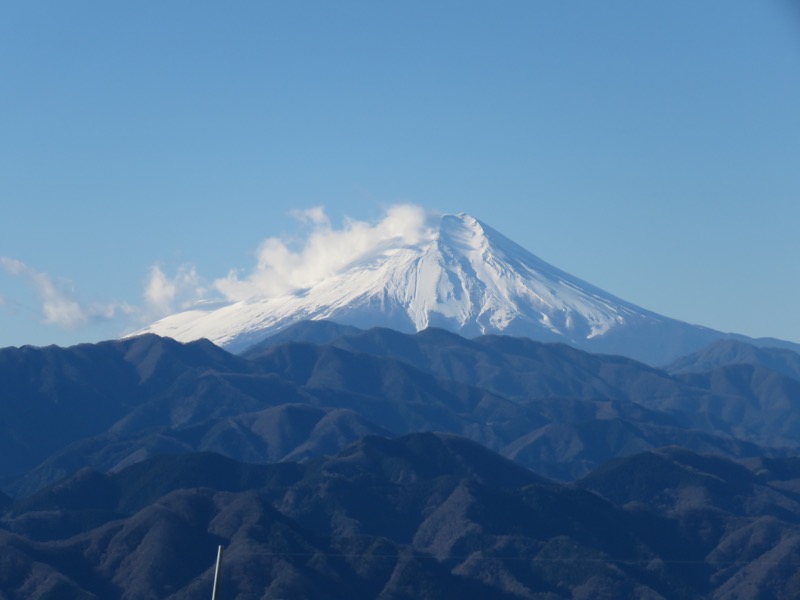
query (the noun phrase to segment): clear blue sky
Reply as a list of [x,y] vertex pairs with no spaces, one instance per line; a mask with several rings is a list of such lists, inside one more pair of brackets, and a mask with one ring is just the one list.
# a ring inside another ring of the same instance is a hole
[[339,2],[66,2],[52,1],[0,4],[0,346],[94,341],[118,336],[144,318],[143,293],[155,264],[168,279],[183,273],[207,282],[253,266],[255,250],[266,237],[301,237],[303,228],[289,212],[323,205],[335,225],[345,217],[376,221],[388,205],[410,203],[445,212],[469,212],[556,266],[652,311],[721,330],[800,341],[800,6],[793,0],[587,0]]

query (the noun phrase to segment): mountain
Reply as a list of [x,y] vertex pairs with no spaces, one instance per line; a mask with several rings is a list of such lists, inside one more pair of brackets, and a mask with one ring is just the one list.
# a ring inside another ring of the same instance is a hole
[[[394,436],[423,431],[439,431],[465,436],[552,479],[571,480],[584,475],[608,459],[669,445],[736,458],[787,454],[800,436],[800,382],[768,368],[734,364],[705,373],[671,374],[624,357],[590,354],[563,344],[545,344],[525,338],[486,336],[470,339],[434,327],[412,335],[380,328],[364,331],[342,328],[340,337],[322,345],[288,341],[234,356],[204,340],[185,344],[153,335],[70,348],[10,348],[0,351],[0,447],[0,488],[19,498],[86,466],[111,473],[156,455],[212,452],[254,463],[307,460],[332,453],[368,434]],[[330,322],[310,322],[300,327],[317,340],[336,333]]]
[[[777,347],[761,347],[738,340],[732,339],[725,339],[716,342],[696,352],[678,359],[666,367],[667,371],[674,374],[706,372],[721,367],[746,364],[758,367],[764,367],[800,381],[800,354],[789,349]],[[340,335],[346,334],[343,330]]]
[[212,306],[201,305],[162,319],[135,334],[150,332],[184,341],[206,338],[236,353],[302,320],[328,320],[362,328],[381,326],[409,333],[438,326],[468,337],[489,334],[523,336],[542,341],[563,342],[593,352],[623,354],[654,365],[664,364],[726,336],[722,333],[661,316],[616,297],[550,265],[480,221],[466,214],[444,215],[422,242],[378,248],[317,283],[280,297],[265,297]]
[[225,547],[220,596],[245,600],[291,598],[417,599],[494,598],[499,600],[576,598],[721,599],[794,598],[800,591],[796,565],[800,550],[800,505],[796,491],[800,470],[795,459],[772,459],[745,464],[675,449],[644,453],[609,463],[574,485],[552,483],[466,439],[428,432],[391,440],[369,435],[329,457],[302,464],[249,465],[208,453],[154,457],[111,474],[85,470],[0,509],[0,594],[10,600],[28,598],[183,599],[205,597],[211,591],[217,544]]
[[[730,436],[769,446],[796,447],[800,428],[800,389],[798,381],[764,365],[731,364],[705,372],[671,374],[625,357],[588,353],[564,344],[546,344],[523,338],[491,335],[468,339],[443,330],[432,328],[410,335],[383,328],[374,328],[355,335],[345,328],[329,344],[352,353],[395,358],[438,377],[465,383],[515,401],[520,407],[536,408],[550,425],[565,423],[596,431],[609,424],[611,415],[625,419],[628,425],[616,430],[635,445],[642,438],[683,445],[702,451],[700,447],[675,438],[670,442],[652,430],[634,433],[638,426],[670,426]],[[277,354],[269,339],[241,355],[257,362]],[[331,324],[310,323],[283,331],[284,340],[294,331],[305,337],[317,325],[330,334]],[[594,408],[587,411],[586,401],[592,401]],[[584,437],[573,429],[569,436]],[[564,475],[548,471],[548,476],[559,477]],[[597,403],[612,402],[603,409]],[[639,424],[633,430],[631,420]]]
[[800,432],[800,381],[788,375],[793,358],[782,353],[753,356],[749,349],[712,353],[708,371],[667,372],[624,357],[588,353],[567,345],[493,334],[466,338],[437,327],[410,334],[383,328],[364,330],[318,321],[302,323],[237,356],[205,340],[183,343],[153,335],[70,347],[0,349],[0,568],[0,598],[195,598],[209,592],[217,544],[226,547],[222,597],[254,598],[736,598],[795,598],[800,591],[800,460],[794,456]]
[[[168,390],[186,380],[193,381],[207,371],[246,373],[250,363],[234,356],[205,340],[184,344],[152,334],[128,340],[83,344],[69,348],[53,346],[43,348],[29,347],[0,349],[0,470],[0,478],[25,472],[53,452],[72,442],[109,430],[112,426],[143,412],[161,397]],[[207,407],[182,407],[181,412],[243,411],[243,406],[229,393],[227,405],[219,406],[212,400]],[[147,423],[147,427],[162,426],[164,415],[160,415],[161,421]]]

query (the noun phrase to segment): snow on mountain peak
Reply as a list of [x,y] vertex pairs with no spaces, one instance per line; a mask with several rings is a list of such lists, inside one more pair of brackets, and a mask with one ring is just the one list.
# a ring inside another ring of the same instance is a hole
[[[274,239],[262,246],[259,261],[264,273],[274,278],[295,268],[302,273],[286,275],[284,286],[262,287],[254,276],[250,281],[228,280],[230,302],[222,306],[197,307],[162,319],[137,333],[152,332],[186,341],[203,337],[237,351],[299,320],[328,319],[361,327],[383,326],[411,332],[435,325],[468,335],[503,333],[574,343],[602,336],[632,319],[651,319],[657,316],[640,309],[551,266],[485,224],[468,214],[445,214],[435,219],[415,207],[407,207],[372,228],[351,225],[345,233],[328,228],[316,239],[311,239],[301,253],[292,253]],[[325,263],[310,270],[302,261],[306,252],[325,257]]]

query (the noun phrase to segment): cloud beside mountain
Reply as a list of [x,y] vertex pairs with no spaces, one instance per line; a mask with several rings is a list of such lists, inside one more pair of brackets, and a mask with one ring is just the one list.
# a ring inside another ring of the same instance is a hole
[[67,280],[54,278],[47,273],[37,270],[20,260],[2,256],[0,260],[0,266],[6,273],[23,279],[35,292],[41,303],[40,309],[44,323],[67,329],[78,329],[94,322],[111,320],[121,315],[129,315],[134,309],[125,303],[84,304],[76,297],[73,284]]
[[414,245],[431,240],[434,230],[431,220],[434,214],[416,205],[401,204],[388,207],[382,219],[375,224],[347,218],[339,229],[333,226],[322,207],[293,212],[293,216],[311,225],[306,238],[294,244],[276,237],[267,238],[260,245],[257,252],[257,263],[251,271],[243,276],[233,268],[227,276],[214,282],[214,288],[230,301],[238,301],[274,297],[312,286],[338,273],[362,257],[396,245],[405,246]]
[[[120,301],[102,303],[85,301],[80,298],[72,281],[41,271],[21,260],[0,255],[0,268],[8,274],[25,282],[35,293],[39,301],[38,311],[44,324],[68,330],[80,330],[98,322],[120,320],[120,331],[135,328],[179,310],[186,310],[198,302],[220,300],[234,301],[258,297],[271,297],[312,285],[336,273],[361,256],[392,244],[415,244],[429,238],[432,230],[430,224],[432,213],[421,207],[409,204],[387,206],[382,218],[376,223],[347,218],[340,227],[334,226],[322,206],[291,212],[292,216],[309,226],[303,238],[294,240],[269,237],[260,243],[256,251],[257,263],[248,269],[231,268],[226,276],[210,281],[202,276],[196,264],[182,264],[170,274],[159,264],[152,265],[146,277],[140,303]],[[0,306],[7,307],[10,303],[4,295],[0,300]]]

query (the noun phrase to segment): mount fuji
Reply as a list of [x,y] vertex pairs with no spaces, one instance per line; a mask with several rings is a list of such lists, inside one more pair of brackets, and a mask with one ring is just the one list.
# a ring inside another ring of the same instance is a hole
[[[477,219],[463,213],[443,216],[425,235],[411,243],[396,242],[378,245],[314,285],[275,297],[256,298],[208,306],[200,304],[187,311],[168,316],[133,334],[154,333],[184,341],[206,338],[232,352],[238,352],[295,323],[306,320],[327,320],[363,328],[381,326],[409,333],[436,326],[470,337],[488,334],[523,336],[541,341],[566,343],[593,352],[622,354],[657,366],[731,335],[667,318],[622,300],[547,263]],[[774,345],[797,346],[776,341]]]

